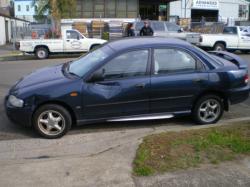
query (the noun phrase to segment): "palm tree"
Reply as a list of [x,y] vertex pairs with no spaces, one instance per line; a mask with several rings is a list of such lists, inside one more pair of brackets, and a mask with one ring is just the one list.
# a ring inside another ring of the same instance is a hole
[[54,34],[55,32],[57,36],[59,36],[61,31],[61,19],[64,18],[69,18],[73,16],[74,16],[75,9],[76,4],[76,0],[33,0],[33,6],[36,6],[36,18],[40,18],[45,16],[46,14],[51,19],[52,23],[52,30]]

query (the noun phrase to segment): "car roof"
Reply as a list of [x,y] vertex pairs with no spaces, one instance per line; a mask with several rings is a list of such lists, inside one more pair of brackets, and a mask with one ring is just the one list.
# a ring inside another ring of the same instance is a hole
[[128,49],[138,48],[149,47],[153,47],[166,45],[181,46],[191,47],[191,44],[182,40],[173,38],[155,37],[132,37],[128,38],[114,41],[108,43],[108,46],[114,50],[115,51],[120,51]]

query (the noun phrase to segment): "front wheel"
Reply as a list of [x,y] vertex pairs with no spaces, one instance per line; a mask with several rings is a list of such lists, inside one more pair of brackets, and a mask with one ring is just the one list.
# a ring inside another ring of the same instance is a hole
[[70,115],[68,111],[63,107],[58,105],[53,104],[50,104],[42,106],[35,112],[33,119],[33,124],[36,131],[42,136],[46,138],[51,139],[59,138],[66,134],[69,130],[70,129],[72,124],[72,120]]
[[195,120],[198,124],[212,124],[218,122],[223,114],[224,110],[223,102],[221,98],[215,95],[208,95],[200,98],[196,103],[193,110],[193,116]]

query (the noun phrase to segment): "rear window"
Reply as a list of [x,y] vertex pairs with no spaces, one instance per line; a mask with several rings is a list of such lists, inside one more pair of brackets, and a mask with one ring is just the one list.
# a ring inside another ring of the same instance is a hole
[[225,27],[223,31],[223,34],[237,34],[237,28],[235,27]]
[[144,22],[136,22],[135,25],[135,30],[137,31],[141,30],[144,25]]
[[165,31],[165,29],[164,22],[152,22],[151,24],[154,30],[157,31]]
[[180,27],[177,25],[173,23],[165,22],[165,23],[167,27],[168,31],[177,32],[180,30]]
[[196,46],[194,46],[194,48],[201,52],[203,55],[204,53],[203,58],[204,58],[211,64],[216,68],[222,67],[224,64],[221,62],[223,61],[221,61],[216,58],[220,58],[212,54],[208,53],[205,51]]

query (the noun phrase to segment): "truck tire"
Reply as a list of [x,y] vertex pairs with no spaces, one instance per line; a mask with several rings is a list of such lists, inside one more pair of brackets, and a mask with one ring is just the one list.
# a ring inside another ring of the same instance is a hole
[[48,49],[44,47],[39,47],[35,50],[35,54],[38,59],[47,59],[49,55]]
[[217,51],[225,51],[226,49],[226,48],[225,44],[224,44],[220,42],[216,43],[214,46],[214,50]]

